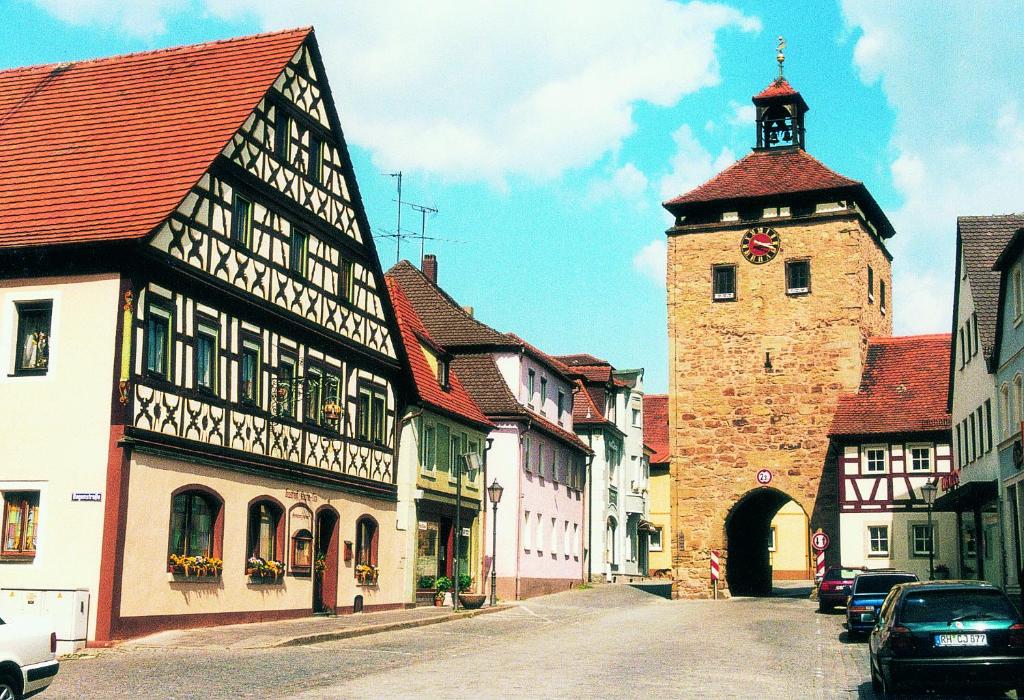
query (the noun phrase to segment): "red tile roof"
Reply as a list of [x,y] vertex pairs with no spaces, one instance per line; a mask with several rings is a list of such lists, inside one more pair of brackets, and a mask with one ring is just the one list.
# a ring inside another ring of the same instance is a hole
[[748,198],[859,186],[860,182],[845,177],[833,171],[800,148],[754,151],[697,188],[664,203],[665,207],[671,210],[677,205]]
[[427,330],[413,309],[408,299],[394,279],[387,277],[386,282],[414,379],[416,391],[421,401],[449,415],[466,420],[488,430],[494,427],[466,391],[455,370],[450,368],[448,391],[442,389],[420,346],[421,339],[427,344],[436,347]]
[[228,40],[72,63],[37,66],[0,71],[0,247],[26,246],[133,239],[146,236],[171,214],[260,101],[312,30],[304,28]]
[[668,395],[645,395],[643,409],[644,414],[643,427],[645,444],[655,452],[650,458],[650,464],[667,464],[670,458],[668,438]]
[[860,387],[856,394],[841,396],[829,434],[834,435],[899,434],[950,430],[950,416],[946,409],[951,334],[929,335],[870,339]]
[[603,424],[607,422],[602,409],[598,405],[592,394],[584,387],[583,382],[578,380],[576,382],[578,389],[574,395],[573,408],[573,420],[574,426],[581,425],[586,425]]
[[754,96],[754,100],[800,95],[788,82],[784,77],[778,77],[763,90]]

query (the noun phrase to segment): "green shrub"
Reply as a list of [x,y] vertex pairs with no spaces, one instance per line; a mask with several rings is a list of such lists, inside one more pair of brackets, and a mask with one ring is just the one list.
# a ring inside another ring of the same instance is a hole
[[446,592],[452,589],[452,580],[446,576],[436,577],[434,584],[436,591],[441,592]]
[[428,576],[424,575],[419,577],[417,584],[418,589],[433,589],[435,584],[435,576]]
[[461,574],[458,579],[459,583],[459,590],[463,592],[467,591],[471,588],[473,581],[472,577],[467,574]]

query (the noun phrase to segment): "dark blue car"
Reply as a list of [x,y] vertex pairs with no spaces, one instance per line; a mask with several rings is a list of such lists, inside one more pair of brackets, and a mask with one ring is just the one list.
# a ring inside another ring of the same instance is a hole
[[847,628],[850,634],[866,634],[870,633],[878,617],[878,612],[887,595],[893,587],[899,584],[918,581],[918,576],[912,573],[896,571],[872,572],[860,573],[855,579],[847,604]]

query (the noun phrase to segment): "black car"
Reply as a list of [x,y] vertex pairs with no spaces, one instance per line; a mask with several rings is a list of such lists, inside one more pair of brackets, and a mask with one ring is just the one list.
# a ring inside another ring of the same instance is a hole
[[1016,689],[1018,697],[1024,697],[1024,621],[1004,592],[988,583],[972,581],[934,581],[897,585],[883,602],[878,622],[870,634],[869,658],[873,687],[887,695],[908,688],[999,692]]

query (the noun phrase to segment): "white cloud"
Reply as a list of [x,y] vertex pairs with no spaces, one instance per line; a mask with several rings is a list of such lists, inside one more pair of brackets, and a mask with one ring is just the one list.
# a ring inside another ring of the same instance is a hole
[[[961,0],[939,3],[887,3],[844,0],[842,7],[848,26],[858,33],[853,59],[863,82],[880,86],[897,117],[891,141],[894,155],[890,165],[893,181],[904,200],[899,208],[889,213],[898,233],[890,242],[894,257],[898,333],[925,330],[946,331],[951,326],[955,217],[961,215],[1019,212],[1024,206],[1024,125],[1017,99],[1024,94],[1024,44],[1006,38],[1022,26],[1019,0],[995,0],[983,3]],[[932,307],[941,308],[941,315],[932,314]]]
[[756,117],[756,111],[753,104],[742,104],[734,101],[730,101],[730,107],[732,112],[726,120],[734,126],[752,128],[755,123]]
[[166,18],[187,8],[190,0],[132,0],[128,3],[117,0],[34,0],[35,4],[62,21],[76,25],[93,25],[118,29],[130,35],[145,38],[150,38],[166,32]]
[[636,253],[632,261],[634,269],[664,288],[666,282],[667,244],[665,238],[659,238],[649,243]]
[[734,153],[728,147],[724,147],[717,156],[713,156],[697,139],[689,125],[684,124],[675,131],[673,137],[677,148],[670,160],[670,171],[660,179],[659,190],[662,201],[670,199],[703,183],[736,161]]
[[[722,30],[758,31],[759,21],[725,5],[667,0],[636,0],[626,3],[594,3],[588,0],[469,3],[459,0],[418,3],[390,0],[340,3],[335,0],[191,0],[192,11],[206,11],[224,19],[253,18],[266,29],[314,24],[348,140],[370,150],[378,167],[432,172],[453,180],[500,180],[515,175],[539,179],[554,178],[568,169],[589,166],[618,147],[634,130],[633,110],[640,102],[669,107],[688,94],[719,82],[715,37]],[[117,21],[130,32],[141,5],[112,0],[86,0],[88,11],[78,9],[74,0],[35,0],[57,16],[105,24]],[[153,25],[137,29],[150,32],[186,0],[142,0]]]
[[647,203],[645,195],[648,188],[648,178],[632,163],[628,163],[615,171],[610,178],[603,180],[596,180],[589,185],[585,199],[586,203],[596,203],[609,200],[624,200],[641,207]]

